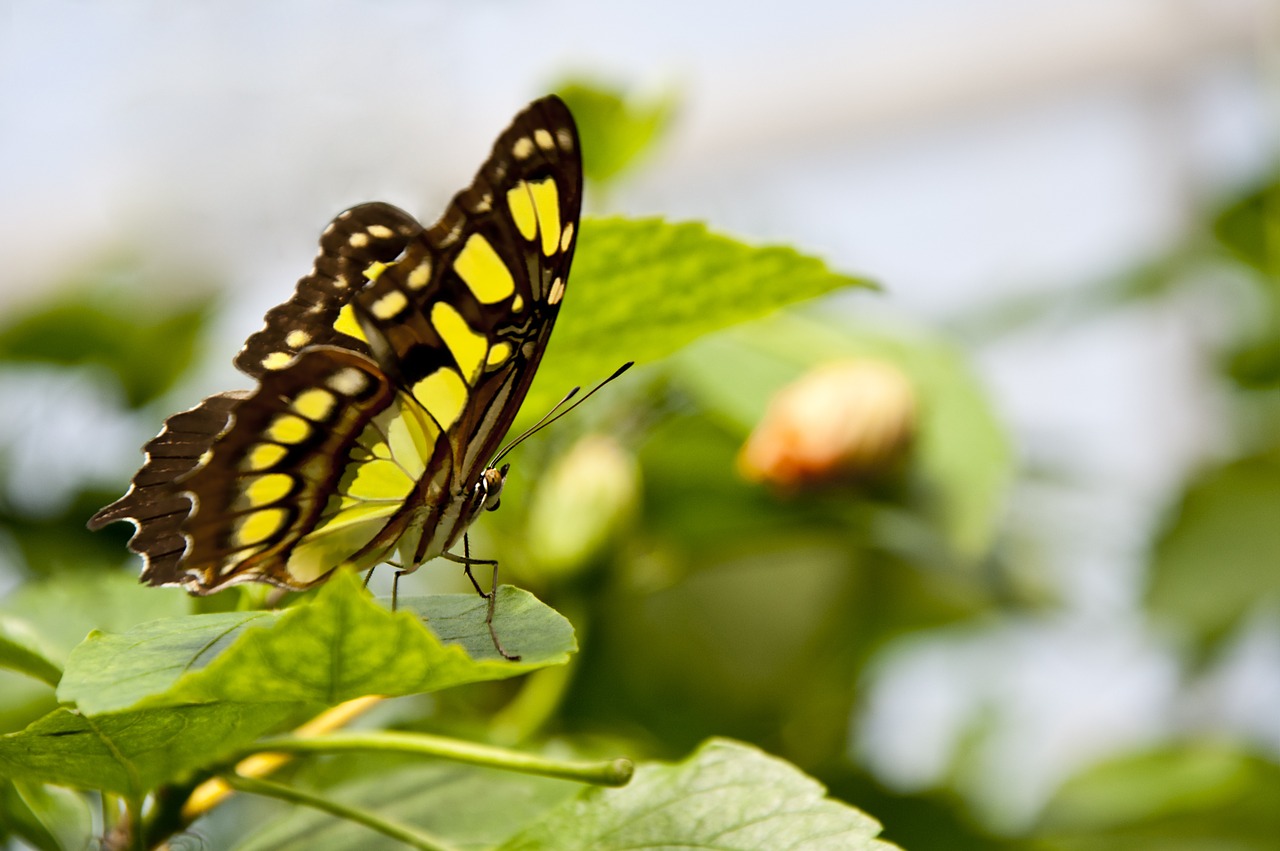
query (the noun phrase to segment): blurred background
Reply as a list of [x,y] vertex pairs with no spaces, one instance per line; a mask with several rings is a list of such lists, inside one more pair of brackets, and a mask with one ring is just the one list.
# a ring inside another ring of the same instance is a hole
[[[431,221],[481,162],[497,133],[527,100],[556,89],[601,123],[631,121],[637,156],[596,162],[588,212],[694,220],[753,243],[785,243],[881,285],[711,337],[621,383],[523,450],[501,512],[481,521],[480,543],[510,566],[505,576],[558,606],[578,627],[583,653],[570,669],[406,708],[396,722],[515,740],[556,736],[670,759],[712,733],[747,739],[793,761],[885,824],[887,837],[909,848],[1273,848],[1280,829],[1280,196],[1277,179],[1280,6],[1265,0],[919,0],[780,3],[376,2],[174,4],[0,1],[0,570],[0,609],[36,619],[24,596],[37,583],[60,583],[85,611],[50,627],[68,648],[86,632],[186,609],[181,592],[119,590],[120,614],[109,612],[99,583],[133,582],[122,531],[90,537],[82,522],[122,490],[163,418],[218,390],[247,386],[229,360],[310,264],[319,230],[345,206],[384,199]],[[891,367],[909,388],[905,399],[851,373],[814,392],[835,402],[797,415],[802,426],[832,415],[889,431],[883,449],[795,480],[736,459],[778,390],[831,360]],[[0,723],[15,730],[47,708],[27,682],[3,678]]]

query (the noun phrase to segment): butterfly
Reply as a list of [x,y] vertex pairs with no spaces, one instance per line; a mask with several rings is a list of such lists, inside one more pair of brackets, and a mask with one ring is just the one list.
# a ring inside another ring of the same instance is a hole
[[[234,360],[237,367],[258,382],[252,391],[221,393],[167,419],[159,435],[144,446],[145,461],[125,495],[96,513],[87,525],[95,530],[115,521],[130,521],[136,527],[128,547],[143,557],[142,582],[206,595],[238,583],[263,582],[294,591],[314,587],[342,567],[364,570],[392,560],[402,575],[439,556],[462,563],[479,593],[470,565],[497,563],[451,552],[481,511],[497,509],[507,470],[492,460],[522,403],[545,351],[565,290],[577,236],[583,176],[577,129],[563,101],[550,95],[531,103],[501,135],[470,186],[456,195],[439,221],[426,229],[407,213],[386,203],[365,203],[339,214],[323,232],[315,264],[288,301],[271,310]],[[489,629],[498,650],[508,657],[491,625],[496,584],[489,593]]]

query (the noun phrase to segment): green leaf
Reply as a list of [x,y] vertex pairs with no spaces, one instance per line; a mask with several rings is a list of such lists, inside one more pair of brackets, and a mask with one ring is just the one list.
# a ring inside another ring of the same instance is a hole
[[193,362],[198,335],[210,319],[211,303],[207,301],[167,308],[156,304],[155,299],[117,287],[90,286],[73,289],[16,316],[0,329],[0,360],[68,365],[96,365],[108,369],[119,379],[130,407],[140,407],[171,389]]
[[101,790],[136,798],[196,767],[208,765],[301,714],[298,704],[268,704],[236,705],[223,703],[131,712],[89,718],[66,709],[58,709],[19,732],[0,736],[0,774],[17,780]]
[[1170,625],[1184,629],[1200,642],[1211,642],[1228,633],[1239,620],[1265,601],[1280,602],[1280,522],[1280,453],[1242,459],[1204,473],[1188,486],[1170,524],[1156,543],[1146,601],[1150,613]]
[[898,366],[911,380],[921,401],[916,451],[920,474],[935,491],[936,512],[954,551],[966,560],[980,559],[993,540],[1012,476],[1012,450],[987,398],[959,352],[940,340],[913,332],[894,334],[846,323],[843,327],[790,312],[704,341],[679,359],[679,377],[697,396],[745,434],[761,419],[774,392],[816,364],[839,358],[877,358]]
[[56,687],[62,674],[61,668],[49,658],[40,647],[38,638],[27,624],[11,617],[0,615],[0,667],[19,671]]
[[1280,280],[1280,182],[1273,176],[1266,181],[1227,206],[1218,214],[1213,223],[1214,234],[1236,257],[1274,280]]
[[790,764],[744,744],[723,740],[710,740],[684,763],[640,765],[632,784],[622,789],[586,789],[574,800],[553,810],[545,819],[501,846],[502,851],[644,849],[712,848],[722,851],[749,851],[894,849],[894,845],[875,839],[881,827],[873,818],[846,804],[825,797],[825,788]]
[[675,98],[669,94],[646,103],[633,97],[628,99],[620,91],[604,88],[585,81],[573,80],[556,87],[557,92],[570,108],[577,124],[584,158],[584,173],[588,179],[603,183],[611,180],[633,165],[639,155],[647,151],[666,129],[674,112]]
[[11,781],[0,777],[0,846],[7,834],[13,834],[40,851],[80,851],[90,846],[93,835],[92,820],[87,800],[79,793],[53,786]]
[[1161,748],[1108,761],[1069,780],[1046,807],[1037,830],[1046,848],[1114,850],[1134,848],[1186,849],[1219,848],[1269,850],[1280,833],[1280,765],[1222,744],[1192,743]]
[[508,648],[524,657],[517,663],[498,656],[484,622],[486,601],[474,594],[403,598],[396,613],[369,597],[352,571],[339,571],[309,602],[282,611],[209,614],[155,621],[119,634],[95,633],[71,654],[58,696],[89,716],[135,708],[217,701],[236,703],[312,702],[330,705],[367,694],[402,695],[432,691],[465,683],[506,678],[553,664],[563,664],[575,647],[571,625],[525,591],[502,586],[496,608],[495,627]]
[[822,261],[784,246],[756,247],[711,232],[701,223],[672,224],[658,219],[607,218],[583,220],[568,293],[547,355],[523,409],[522,419],[537,419],[572,386],[603,378],[625,361],[650,362],[668,356],[699,337],[730,326],[767,315],[777,308],[850,286],[871,286],[867,281],[832,271]]
[[[325,795],[449,840],[452,848],[490,849],[578,791],[578,784],[494,770],[443,764],[399,764],[365,760],[362,770],[348,768],[350,780],[322,790]],[[287,814],[264,825],[261,830],[243,835],[234,851],[308,851],[319,847],[331,851],[386,849],[392,851],[404,846],[365,828],[316,811],[293,808]]]
[[73,648],[93,629],[120,631],[146,621],[185,613],[189,609],[190,597],[179,590],[150,588],[140,584],[135,574],[119,570],[85,571],[65,573],[23,585],[0,604],[0,612],[25,623],[39,638],[41,647],[53,662],[63,662]]

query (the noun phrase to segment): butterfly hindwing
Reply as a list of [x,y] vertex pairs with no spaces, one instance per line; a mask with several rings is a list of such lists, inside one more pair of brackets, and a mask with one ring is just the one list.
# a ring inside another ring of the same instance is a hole
[[195,470],[212,445],[232,424],[232,411],[248,393],[230,392],[209,397],[193,409],[175,414],[168,418],[159,434],[144,446],[145,463],[135,476],[127,493],[95,514],[87,524],[92,531],[118,520],[129,520],[136,528],[129,547],[144,558],[142,580],[175,578],[187,547],[182,527],[192,508],[191,497],[173,483]]
[[[235,582],[262,581],[290,588],[308,588],[342,565],[366,567],[387,559],[399,548],[401,567],[408,571],[451,547],[485,504],[485,488],[494,474],[485,470],[520,406],[545,348],[567,281],[581,204],[582,174],[576,129],[565,104],[551,96],[531,104],[501,136],[470,187],[456,195],[437,224],[425,230],[411,216],[387,204],[363,204],[339,216],[324,232],[314,269],[300,281],[292,299],[267,313],[264,329],[249,337],[235,364],[260,382],[252,393],[214,396],[192,411],[171,417],[126,496],[94,515],[92,527],[127,518],[138,527],[130,546],[148,561],[142,578],[152,584],[180,584],[194,593],[210,593]],[[165,456],[182,426],[183,455],[175,463]]]
[[316,345],[336,345],[364,353],[368,352],[367,344],[349,305],[354,294],[367,283],[366,275],[397,258],[411,239],[422,232],[422,226],[409,214],[389,204],[374,202],[353,207],[338,215],[323,232],[312,271],[300,280],[293,298],[266,313],[264,327],[249,338],[235,360],[235,366],[256,379],[268,370],[283,368],[301,349]]

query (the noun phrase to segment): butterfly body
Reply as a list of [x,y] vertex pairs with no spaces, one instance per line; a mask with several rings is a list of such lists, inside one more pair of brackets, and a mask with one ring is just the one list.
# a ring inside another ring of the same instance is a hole
[[146,461],[125,496],[95,514],[90,528],[125,519],[136,526],[130,547],[144,557],[143,581],[204,594],[250,580],[298,590],[317,585],[340,567],[364,569],[393,560],[404,573],[451,551],[483,509],[496,507],[506,471],[489,466],[529,387],[554,325],[571,265],[582,192],[582,173],[576,128],[564,103],[550,96],[530,104],[501,136],[470,187],[457,194],[438,223],[426,229],[405,211],[383,203],[362,204],[339,215],[323,232],[315,264],[289,301],[267,312],[263,329],[250,337],[234,362],[259,383],[253,391],[218,394],[168,420],[160,434],[145,446]]

